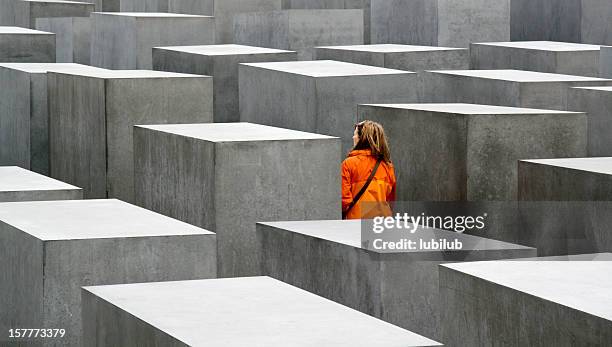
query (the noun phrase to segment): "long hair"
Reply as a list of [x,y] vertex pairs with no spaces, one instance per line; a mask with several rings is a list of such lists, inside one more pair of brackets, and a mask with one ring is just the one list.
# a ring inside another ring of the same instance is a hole
[[386,163],[391,163],[391,157],[388,142],[383,128],[379,123],[368,120],[366,120],[354,125],[357,130],[359,139],[353,150],[365,150],[369,149],[375,157],[383,159]]

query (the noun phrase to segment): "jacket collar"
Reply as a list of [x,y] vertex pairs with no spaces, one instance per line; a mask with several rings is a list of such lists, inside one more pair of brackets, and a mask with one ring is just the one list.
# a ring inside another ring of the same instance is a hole
[[362,150],[353,150],[350,152],[348,156],[350,157],[363,155],[366,156],[371,156],[372,154],[371,150],[369,149],[364,149]]

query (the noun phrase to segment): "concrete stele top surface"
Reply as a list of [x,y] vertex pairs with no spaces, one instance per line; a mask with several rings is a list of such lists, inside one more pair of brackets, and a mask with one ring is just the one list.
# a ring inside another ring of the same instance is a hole
[[612,291],[612,261],[601,260],[589,261],[569,261],[565,260],[557,261],[551,260],[539,261],[527,260],[471,262],[441,265],[446,267],[495,284],[510,288],[514,290],[609,320],[612,320],[612,301],[609,296]]
[[51,190],[80,190],[80,188],[51,178],[16,166],[2,166],[0,169],[0,192],[38,191]]
[[322,46],[317,48],[341,50],[369,52],[376,53],[398,53],[440,51],[467,51],[467,48],[454,48],[448,47],[426,46],[415,45],[393,44],[371,44],[369,45],[355,45],[333,46]]
[[153,12],[92,12],[93,14],[100,15],[107,15],[127,17],[158,18],[214,18],[211,16],[196,15],[186,14],[171,13]]
[[412,110],[441,113],[459,114],[464,115],[505,115],[538,114],[579,114],[582,112],[575,112],[537,109],[499,106],[478,104],[456,103],[419,103],[415,104],[364,104],[362,105],[386,108]]
[[608,92],[612,92],[612,86],[604,86],[600,87],[572,87],[572,89],[581,89],[597,91]]
[[300,61],[280,62],[252,63],[240,64],[266,69],[313,77],[331,77],[352,76],[375,75],[406,74],[415,74],[414,72],[397,70],[372,66],[337,61],[327,60],[316,60],[314,61]]
[[190,346],[230,347],[235,346],[265,346],[269,347],[292,346],[398,346],[440,346],[436,342],[388,323],[269,277],[245,277],[218,279],[112,285],[86,287],[82,290],[88,291],[105,301]]
[[190,74],[171,72],[151,70],[118,70],[96,69],[84,69],[76,70],[70,71],[52,71],[58,73],[88,77],[106,79],[135,79],[158,78],[211,78],[209,76]]
[[139,125],[136,126],[144,128],[212,142],[267,141],[292,140],[325,139],[334,139],[335,137],[281,128],[251,123],[246,123],[210,123],[188,124]]
[[[292,221],[257,223],[284,230],[354,247],[364,249],[361,243],[361,236],[362,220],[321,220],[317,221]],[[515,244],[459,233],[449,231],[430,228],[431,229],[419,229],[413,234],[407,231],[401,237],[411,240],[423,239],[425,241],[436,239],[444,238],[450,241],[457,239],[462,242],[463,246],[462,251],[483,250],[509,250],[532,249],[532,248]],[[416,249],[412,250],[399,251],[396,253],[414,253],[433,252],[438,253],[442,251],[438,250],[424,250]],[[453,250],[445,250],[445,252],[453,252]],[[379,252],[376,250],[368,250],[374,252]],[[397,232],[396,228],[393,232]]]
[[50,35],[54,35],[54,33],[53,33],[42,31],[26,28],[11,26],[0,26],[0,35],[3,34],[37,34]]
[[95,5],[92,3],[76,1],[58,0],[20,0],[20,1],[36,3],[49,3],[53,4],[57,3],[62,4],[76,4],[91,5]]
[[90,71],[108,71],[108,70],[101,68],[85,65],[74,63],[0,63],[0,67],[31,73],[46,73],[50,71],[57,72],[80,73]]
[[192,235],[212,235],[213,233],[191,225],[115,199],[105,199],[101,200],[73,200],[0,203],[0,221],[12,226],[37,238],[44,241],[59,240],[142,237]]
[[549,159],[525,160],[520,161],[549,166],[552,166],[575,170],[610,175],[612,175],[612,157],[592,157],[588,158],[571,158]]
[[239,55],[256,54],[292,53],[294,51],[283,50],[268,48],[251,46],[232,44],[222,44],[218,45],[204,45],[182,46],[155,47],[155,48],[173,51],[195,54],[210,56]]
[[612,82],[612,79],[606,79],[591,77],[569,75],[538,72],[521,70],[505,69],[498,69],[494,70],[443,70],[429,71],[434,73],[467,77],[479,78],[517,82],[607,82],[605,81]]
[[551,41],[516,41],[514,42],[496,42],[474,43],[478,45],[497,46],[502,47],[522,49],[562,52],[571,51],[600,51],[601,46],[597,45]]

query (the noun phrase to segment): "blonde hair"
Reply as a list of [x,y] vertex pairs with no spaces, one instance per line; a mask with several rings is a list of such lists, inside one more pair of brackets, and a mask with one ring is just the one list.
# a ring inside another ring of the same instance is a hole
[[387,163],[391,163],[391,157],[388,142],[382,125],[376,122],[368,120],[355,124],[358,134],[359,139],[353,150],[362,150],[367,149],[371,150],[372,154],[378,158],[382,158]]

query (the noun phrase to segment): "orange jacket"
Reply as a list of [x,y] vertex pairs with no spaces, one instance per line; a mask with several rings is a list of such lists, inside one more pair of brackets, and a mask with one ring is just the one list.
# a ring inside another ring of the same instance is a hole
[[[389,202],[395,201],[396,181],[393,165],[388,163],[382,162],[368,188],[361,197],[358,202],[348,213],[346,219],[361,219],[372,218],[376,216],[392,216],[392,211]],[[371,150],[353,150],[343,162],[341,170],[342,176],[342,210],[345,211],[353,200],[353,198],[361,189],[366,182],[372,171],[377,161],[375,157],[371,155]]]

